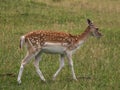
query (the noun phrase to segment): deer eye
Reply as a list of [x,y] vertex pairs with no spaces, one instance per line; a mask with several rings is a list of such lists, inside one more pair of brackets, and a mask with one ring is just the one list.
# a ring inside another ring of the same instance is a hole
[[99,30],[98,26],[96,29],[97,30]]

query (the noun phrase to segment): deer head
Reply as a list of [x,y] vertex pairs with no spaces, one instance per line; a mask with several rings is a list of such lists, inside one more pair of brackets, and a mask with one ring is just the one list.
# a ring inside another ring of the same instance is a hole
[[99,38],[103,35],[99,32],[99,28],[94,25],[90,19],[87,19],[88,24],[91,32],[91,35],[96,37]]

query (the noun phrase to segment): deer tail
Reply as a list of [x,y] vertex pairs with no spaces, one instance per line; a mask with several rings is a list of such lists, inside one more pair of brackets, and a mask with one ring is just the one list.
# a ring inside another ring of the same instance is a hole
[[23,46],[25,42],[25,36],[21,36],[20,39],[20,45],[19,48],[20,46],[20,50]]

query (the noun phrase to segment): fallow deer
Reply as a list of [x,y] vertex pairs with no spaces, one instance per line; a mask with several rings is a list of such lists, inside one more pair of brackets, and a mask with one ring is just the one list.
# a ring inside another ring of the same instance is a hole
[[72,35],[68,33],[61,32],[45,31],[34,31],[26,34],[22,36],[21,35],[20,42],[20,48],[22,48],[25,43],[27,47],[27,53],[24,59],[22,60],[19,73],[18,75],[18,79],[17,80],[20,85],[21,81],[21,78],[23,70],[25,66],[31,59],[31,58],[35,57],[34,65],[39,76],[43,81],[46,81],[40,69],[39,68],[39,62],[41,59],[41,54],[44,53],[56,54],[60,54],[60,64],[59,68],[53,76],[53,80],[55,80],[58,74],[64,66],[64,57],[67,56],[68,61],[71,68],[72,74],[74,80],[77,80],[76,76],[74,72],[72,57],[73,52],[77,50],[86,40],[89,36],[94,36],[98,38],[100,38],[102,35],[99,31],[97,27],[95,27],[91,21],[92,20],[87,19],[88,25],[84,32],[82,34],[78,35]]

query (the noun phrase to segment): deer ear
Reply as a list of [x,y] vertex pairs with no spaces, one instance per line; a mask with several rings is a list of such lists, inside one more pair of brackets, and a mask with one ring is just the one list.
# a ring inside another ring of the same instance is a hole
[[91,25],[92,25],[92,21],[89,19],[87,19],[88,24]]

